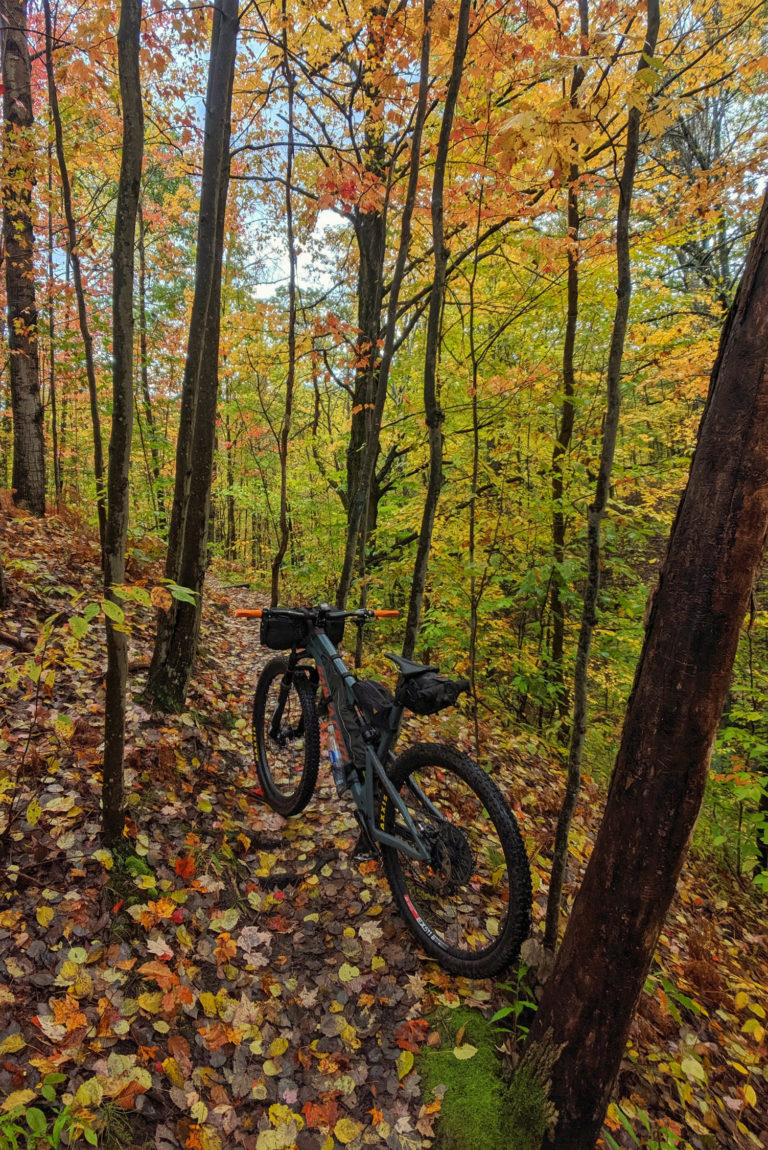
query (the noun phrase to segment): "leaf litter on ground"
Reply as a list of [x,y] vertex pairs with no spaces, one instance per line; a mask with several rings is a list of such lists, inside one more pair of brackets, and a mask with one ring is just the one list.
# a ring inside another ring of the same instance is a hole
[[[92,539],[74,523],[13,516],[7,519],[5,561],[12,601],[0,618],[0,631],[38,642],[37,653],[0,646],[5,701],[0,734],[2,805],[6,875],[0,906],[0,1114],[38,1099],[45,1075],[63,1075],[58,1101],[105,1133],[117,1108],[130,1116],[133,1146],[254,1149],[386,1146],[399,1150],[432,1145],[440,1101],[422,1097],[415,1056],[431,1036],[428,1016],[438,1007],[473,1006],[490,1014],[506,1001],[498,985],[452,978],[421,955],[395,912],[379,864],[356,857],[357,823],[323,771],[309,808],[288,822],[260,801],[250,747],[249,715],[253,688],[263,656],[254,624],[232,618],[230,606],[260,604],[258,597],[208,580],[199,664],[184,715],[155,714],[140,697],[154,632],[153,610],[134,601],[127,606],[132,660],[126,748],[127,830],[119,851],[101,844],[99,808],[104,662],[101,622],[87,604],[100,602],[98,555]],[[626,1124],[647,1114],[667,1124],[682,1146],[760,1146],[767,1100],[764,993],[768,964],[765,928],[747,896],[723,877],[719,895],[695,861],[687,869],[633,1029],[608,1127],[618,1145],[633,1145]],[[544,916],[549,848],[560,795],[560,776],[543,757],[489,726],[485,748],[496,777],[512,799],[534,861],[537,919]],[[600,790],[589,780],[575,839],[573,891],[596,831]],[[459,713],[434,719],[426,729],[472,748]],[[159,566],[134,560],[128,571],[133,584],[152,592],[161,585]],[[463,1042],[456,1057],[469,1060],[473,1051]]]

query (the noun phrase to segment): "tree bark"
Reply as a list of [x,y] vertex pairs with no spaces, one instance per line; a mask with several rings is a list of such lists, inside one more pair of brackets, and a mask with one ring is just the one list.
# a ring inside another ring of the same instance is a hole
[[238,0],[217,0],[214,11],[206,105],[204,153],[197,244],[195,287],[183,384],[176,461],[176,474],[165,577],[194,593],[194,603],[175,599],[169,611],[159,613],[157,633],[146,693],[161,706],[173,711],[183,708],[196,654],[202,607],[202,592],[207,564],[207,546],[217,407],[222,265],[226,204],[229,178],[231,109],[238,24]]
[[[587,697],[588,673],[592,636],[596,625],[601,563],[601,529],[607,506],[621,407],[621,370],[632,289],[629,229],[631,207],[639,150],[641,111],[634,103],[628,111],[624,161],[620,180],[616,231],[617,295],[606,377],[606,405],[599,467],[594,500],[587,511],[587,576],[574,669],[574,704],[567,767],[566,791],[557,824],[545,932],[545,945],[553,950],[557,942],[560,910],[567,863],[570,828],[581,784],[581,766],[587,727]],[[647,0],[647,31],[636,71],[644,72],[655,51],[659,25],[659,0]]]
[[[398,253],[389,291],[384,346],[375,379],[373,410],[371,414],[371,429],[380,429],[385,403],[390,369],[394,352],[399,299],[411,237],[411,225],[418,183],[422,133],[427,112],[427,98],[429,82],[430,36],[429,22],[434,0],[424,0],[418,100],[411,142],[408,183],[401,221]],[[355,560],[362,527],[368,511],[371,487],[375,478],[375,467],[379,449],[378,433],[370,432],[366,440],[358,483],[353,498],[348,507],[348,524],[344,558],[336,596],[336,606],[345,607],[352,582]]]
[[83,345],[93,433],[94,469],[98,521],[103,563],[105,551],[106,527],[106,503],[102,436],[93,350],[93,340],[90,330],[78,248],[77,227],[73,210],[70,178],[64,148],[62,124],[53,67],[51,10],[49,0],[43,0],[46,33],[45,46],[45,55],[49,100],[54,126],[57,158],[61,182],[62,200],[67,228],[67,252],[72,268],[78,312],[78,318]]
[[166,519],[163,493],[161,483],[161,472],[157,428],[154,416],[149,385],[149,366],[146,305],[146,262],[144,217],[140,200],[138,214],[139,296],[139,336],[141,392],[152,464],[152,477],[151,487],[154,495],[156,524],[159,535],[165,531]]
[[288,450],[296,372],[296,246],[295,242],[292,186],[294,157],[294,105],[295,75],[290,65],[289,49],[288,45],[286,0],[282,2],[282,24],[283,70],[287,91],[288,138],[287,142],[285,198],[287,240],[289,264],[288,299],[289,303],[288,322],[288,357],[283,418],[278,439],[278,451],[280,470],[280,502],[278,547],[272,562],[271,575],[271,606],[277,606],[279,599],[279,584],[281,567],[289,543],[289,531],[287,485]]
[[724,328],[686,490],[680,504],[652,606],[603,819],[583,883],[575,902],[563,942],[534,1022],[524,1058],[531,1065],[549,1064],[550,1098],[559,1113],[549,1145],[585,1150],[595,1144],[618,1069],[632,1018],[675,887],[702,800],[711,752],[727,691],[739,635],[763,549],[768,521],[768,374],[765,369],[765,350],[768,345],[768,197],[764,202],[740,287]]
[[[142,9],[141,0],[122,0],[118,42],[118,64],[123,123],[122,156],[117,198],[112,259],[113,267],[113,408],[108,471],[108,508],[105,528],[104,567],[105,597],[119,608],[116,587],[125,582],[125,555],[129,510],[129,478],[133,415],[133,302],[135,233],[143,157],[143,115],[139,67],[139,55]],[[106,618],[107,662],[105,709],[105,738],[102,797],[104,838],[108,843],[120,839],[124,824],[123,762],[125,733],[125,701],[127,674],[127,632],[109,614]]]
[[0,0],[0,11],[4,121],[4,142],[2,194],[10,374],[14,451],[12,481],[15,503],[38,516],[45,516],[45,465],[42,406],[40,393],[32,211],[32,189],[35,183],[33,148],[30,135],[33,120],[30,59],[27,42],[26,3],[22,0]]
[[442,481],[443,426],[444,414],[439,401],[437,382],[440,337],[448,255],[444,233],[444,186],[452,124],[462,76],[468,41],[470,0],[461,0],[458,16],[456,39],[451,73],[448,84],[435,161],[431,202],[432,232],[434,256],[434,276],[430,296],[425,352],[424,379],[424,396],[425,414],[428,431],[430,464],[427,490],[415,560],[402,655],[412,659],[418,635],[432,535]]
[[[552,673],[556,695],[556,708],[559,716],[560,738],[561,744],[567,741],[568,692],[565,686],[564,661],[565,627],[565,610],[562,597],[563,571],[566,549],[566,525],[564,505],[565,467],[573,434],[575,414],[575,373],[574,358],[579,311],[579,248],[580,214],[578,185],[580,166],[577,157],[570,165],[567,194],[567,310],[562,362],[563,395],[557,434],[552,461],[552,507],[553,570],[551,580],[552,633],[551,652]],[[570,104],[574,112],[578,107],[578,96],[585,74],[583,62],[579,61],[574,67],[571,80]],[[586,53],[589,33],[588,0],[579,0],[580,29],[582,53]],[[578,158],[578,143],[573,139],[572,146]]]

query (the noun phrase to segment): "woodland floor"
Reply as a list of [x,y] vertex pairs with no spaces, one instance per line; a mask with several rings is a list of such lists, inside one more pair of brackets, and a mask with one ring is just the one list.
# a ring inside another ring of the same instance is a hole
[[[0,1116],[16,1104],[37,1105],[42,1076],[60,1072],[59,1096],[96,1127],[99,1146],[267,1150],[373,1146],[430,1147],[440,1106],[421,1095],[417,1051],[436,1037],[430,1017],[437,1006],[473,1006],[489,1014],[508,1000],[502,987],[450,977],[419,953],[396,913],[378,863],[355,858],[356,824],[323,770],[310,807],[288,823],[258,800],[249,743],[250,700],[262,655],[255,624],[232,618],[230,606],[261,604],[257,595],[209,581],[198,671],[184,716],[154,715],[140,700],[153,634],[152,612],[142,607],[132,612],[127,771],[130,819],[123,853],[103,851],[98,835],[103,714],[103,624],[96,618],[75,648],[68,619],[100,599],[97,549],[77,524],[53,517],[41,523],[6,511],[0,522],[11,603],[1,616],[0,837],[4,868],[0,899]],[[768,1147],[768,1069],[765,1016],[768,946],[764,907],[748,887],[696,856],[688,862],[636,1020],[618,1086],[625,1123],[637,1131],[634,1142],[614,1108],[607,1123],[617,1146],[648,1145],[667,1127],[668,1147]],[[485,730],[484,761],[513,801],[532,858],[537,926],[543,916],[551,841],[561,786],[560,772],[500,727]],[[588,780],[574,836],[574,881],[590,848],[601,808],[600,789]],[[419,738],[438,735],[469,744],[465,721],[458,712],[412,725]],[[37,683],[33,656],[14,648],[57,611]],[[132,560],[129,578],[151,589],[160,576],[159,565]],[[640,1110],[648,1113],[654,1134],[645,1136]],[[3,771],[19,783],[3,793]]]

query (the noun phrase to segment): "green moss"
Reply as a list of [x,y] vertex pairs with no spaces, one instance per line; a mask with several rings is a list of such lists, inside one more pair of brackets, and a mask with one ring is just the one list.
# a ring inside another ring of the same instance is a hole
[[[510,1140],[504,1134],[502,1119],[507,1086],[501,1075],[501,1065],[493,1047],[499,1038],[493,1027],[478,1012],[466,1009],[440,1011],[430,1020],[442,1039],[440,1049],[425,1047],[419,1058],[418,1066],[425,1098],[431,1100],[437,1087],[445,1086],[435,1145],[440,1150],[508,1150]],[[464,1026],[462,1045],[468,1043],[477,1048],[477,1053],[470,1059],[460,1060],[453,1053],[456,1037]]]
[[517,1070],[509,1087],[504,1102],[504,1120],[508,1130],[515,1133],[515,1150],[539,1150],[543,1137],[552,1124],[555,1116],[552,1105],[547,1096],[546,1086],[530,1064],[523,1063]]
[[[476,1011],[462,1008],[437,1012],[430,1020],[442,1038],[440,1048],[424,1047],[417,1062],[425,1100],[430,1101],[444,1091],[433,1150],[510,1150],[539,1150],[544,1136],[556,1115],[547,1096],[549,1060],[543,1066],[531,1061],[522,1063],[510,1084],[505,1078],[496,1048],[504,1034]],[[461,1044],[475,1046],[478,1052],[468,1059],[458,1059],[454,1052],[457,1037],[463,1029]]]

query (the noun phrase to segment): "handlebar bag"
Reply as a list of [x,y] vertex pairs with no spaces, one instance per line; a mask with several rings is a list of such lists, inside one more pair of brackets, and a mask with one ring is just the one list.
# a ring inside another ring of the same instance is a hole
[[[305,617],[288,614],[286,610],[279,608],[263,609],[261,621],[260,636],[261,644],[273,650],[284,650],[300,648],[306,645],[312,623],[309,613]],[[329,611],[325,618],[324,629],[327,636],[334,646],[338,646],[344,635],[345,619],[343,615],[338,616]],[[302,610],[297,608],[290,611]]]
[[399,685],[395,694],[395,701],[412,712],[421,715],[430,715],[455,704],[459,695],[470,688],[467,679],[452,680],[433,672],[424,672],[423,674],[410,676]]
[[308,618],[289,615],[277,609],[263,609],[261,620],[260,635],[261,644],[273,650],[285,650],[304,646],[308,637],[310,622]]

